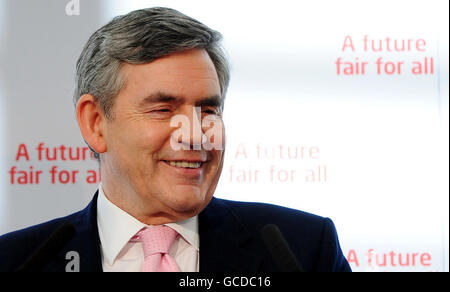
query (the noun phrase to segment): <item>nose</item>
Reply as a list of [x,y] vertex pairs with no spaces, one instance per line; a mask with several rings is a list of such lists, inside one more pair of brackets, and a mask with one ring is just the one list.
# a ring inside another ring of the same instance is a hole
[[191,145],[193,150],[201,150],[203,142],[204,143],[206,139],[205,133],[204,135],[202,127],[202,121],[201,108],[199,107],[193,107],[192,110],[192,116],[189,117],[189,120],[192,121],[190,132],[190,139]]

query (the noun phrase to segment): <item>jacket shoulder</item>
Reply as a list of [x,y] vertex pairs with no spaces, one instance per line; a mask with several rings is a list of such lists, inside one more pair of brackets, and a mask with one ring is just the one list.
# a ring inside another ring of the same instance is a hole
[[252,229],[257,228],[261,228],[268,224],[276,224],[280,229],[283,227],[295,227],[295,229],[302,228],[306,232],[313,232],[322,226],[328,219],[327,218],[303,211],[266,203],[248,202],[240,202],[221,199],[217,199],[218,201],[229,209],[231,213],[235,215],[245,226]]
[[46,222],[19,230],[8,233],[0,236],[0,271],[11,271],[15,269],[29,257],[53,232],[64,223],[69,223],[76,224],[80,217],[81,211],[70,215]]
[[336,229],[331,219],[299,210],[289,208],[265,203],[241,202],[220,199],[216,199],[218,203],[229,209],[229,212],[251,233],[261,233],[261,229],[268,224],[274,224],[279,228],[292,250],[297,256],[308,271],[350,271],[350,267],[341,250]]

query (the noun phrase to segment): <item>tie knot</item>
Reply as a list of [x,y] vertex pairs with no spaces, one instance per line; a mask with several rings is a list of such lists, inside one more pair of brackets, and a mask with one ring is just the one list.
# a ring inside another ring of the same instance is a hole
[[178,235],[177,231],[165,225],[159,226],[154,226],[141,230],[138,234],[138,238],[142,241],[142,245],[144,253],[144,258],[155,254],[164,254],[168,253],[170,248],[174,242]]

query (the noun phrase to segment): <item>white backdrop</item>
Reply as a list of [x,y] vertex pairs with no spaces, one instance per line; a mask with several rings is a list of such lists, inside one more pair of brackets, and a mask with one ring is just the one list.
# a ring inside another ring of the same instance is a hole
[[[93,175],[97,167],[93,160],[70,161],[65,148],[85,147],[76,126],[71,101],[74,66],[83,45],[92,32],[114,16],[136,9],[153,6],[168,6],[179,10],[222,32],[225,46],[232,63],[232,79],[225,106],[225,122],[227,133],[226,163],[216,196],[236,200],[269,202],[329,217],[335,222],[343,250],[355,271],[448,271],[448,1],[136,1],[80,1],[80,15],[67,16],[65,7],[69,0],[28,1],[24,0],[2,0],[0,10],[0,60],[0,131],[2,142],[0,146],[0,234],[82,209],[97,187]],[[57,160],[47,161],[45,147],[50,147],[50,159],[54,146],[60,155]],[[411,47],[399,52],[395,50],[395,40],[409,42]],[[31,183],[30,166],[34,172],[41,170],[40,181]],[[371,40],[382,41],[382,51],[371,50]],[[364,75],[358,63],[367,62]],[[53,183],[51,169],[56,170]],[[337,59],[341,61],[338,74]],[[14,179],[11,171],[15,165]]]

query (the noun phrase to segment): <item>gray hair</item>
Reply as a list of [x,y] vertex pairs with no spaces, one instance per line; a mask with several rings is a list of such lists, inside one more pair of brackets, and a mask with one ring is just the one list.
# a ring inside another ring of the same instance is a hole
[[[136,64],[145,64],[164,56],[191,49],[205,49],[215,66],[221,88],[222,101],[224,100],[228,86],[230,77],[229,65],[224,51],[220,44],[223,35],[196,20],[173,9],[160,7],[132,11],[125,15],[116,17],[107,24],[99,29],[90,37],[77,62],[76,69],[74,100],[75,106],[82,94],[91,94],[99,104],[106,117],[110,119],[114,118],[112,111],[115,97],[125,83],[125,77],[120,74],[121,68],[123,63]],[[94,150],[95,157],[98,158],[98,154]]]

